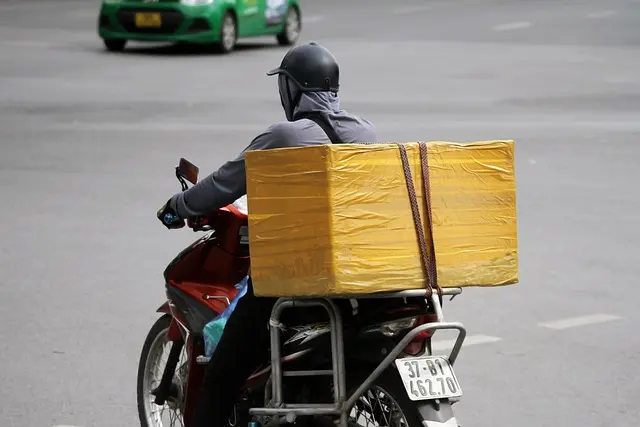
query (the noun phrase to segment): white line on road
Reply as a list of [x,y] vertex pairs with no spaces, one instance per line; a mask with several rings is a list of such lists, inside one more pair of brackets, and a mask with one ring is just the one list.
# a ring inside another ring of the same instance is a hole
[[314,15],[307,17],[303,17],[302,22],[303,20],[303,24],[308,24],[320,22],[324,20],[324,16],[318,15]]
[[431,7],[424,5],[419,5],[415,6],[408,6],[395,9],[391,12],[394,14],[408,14],[426,11],[431,9],[429,8]]
[[621,319],[621,317],[608,314],[594,314],[592,315],[585,316],[563,319],[549,322],[539,323],[538,326],[559,330],[601,323]]
[[496,25],[492,27],[492,30],[497,31],[506,31],[522,29],[528,28],[534,25],[530,22],[525,21],[521,21],[519,22],[513,22],[504,24]]
[[[467,336],[463,343],[463,347],[474,345],[494,343],[502,340],[502,338],[492,336],[480,335],[470,335],[472,336]],[[447,350],[452,349],[454,345],[456,340],[439,340],[441,341],[434,340],[432,343],[432,348],[434,351],[441,350]]]
[[613,10],[603,10],[605,11],[600,11],[591,13],[586,16],[586,18],[590,19],[594,19],[605,18],[613,16],[617,14],[617,11]]

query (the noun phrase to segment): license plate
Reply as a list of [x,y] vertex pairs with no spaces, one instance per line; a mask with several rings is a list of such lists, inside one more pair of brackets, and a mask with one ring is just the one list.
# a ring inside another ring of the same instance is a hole
[[447,358],[440,356],[424,356],[426,357],[407,358],[397,359],[395,362],[409,398],[414,401],[418,400],[439,399],[459,397],[463,394],[452,367]]
[[136,13],[135,17],[135,21],[136,27],[142,28],[153,27],[161,27],[162,23],[161,14],[159,13]]

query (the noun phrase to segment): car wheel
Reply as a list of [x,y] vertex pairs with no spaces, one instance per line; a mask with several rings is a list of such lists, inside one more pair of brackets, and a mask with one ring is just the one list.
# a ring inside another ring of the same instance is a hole
[[298,39],[300,35],[302,26],[301,21],[301,17],[300,12],[297,7],[292,7],[288,10],[284,26],[283,31],[277,35],[277,40],[280,45],[291,45],[295,44]]
[[120,39],[103,39],[104,44],[107,50],[111,52],[118,52],[123,51],[126,45],[127,41],[128,40]]
[[222,53],[228,53],[234,50],[235,46],[237,42],[238,33],[237,28],[237,22],[233,14],[229,12],[226,12],[222,20],[220,32],[220,41],[216,45],[217,50]]

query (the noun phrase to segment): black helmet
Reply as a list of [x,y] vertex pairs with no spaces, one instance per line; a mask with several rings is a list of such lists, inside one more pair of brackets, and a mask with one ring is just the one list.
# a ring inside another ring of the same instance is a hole
[[339,88],[339,67],[335,58],[330,51],[315,42],[300,45],[293,48],[285,55],[279,67],[268,72],[269,76],[280,74],[287,76],[297,85],[302,92],[312,92],[323,91],[338,92]]
[[279,67],[268,72],[268,76],[279,75],[278,84],[282,107],[288,120],[294,120],[295,110],[299,103],[303,92],[338,92],[339,86],[339,67],[335,58],[327,49],[315,42],[311,42],[293,48],[285,55]]

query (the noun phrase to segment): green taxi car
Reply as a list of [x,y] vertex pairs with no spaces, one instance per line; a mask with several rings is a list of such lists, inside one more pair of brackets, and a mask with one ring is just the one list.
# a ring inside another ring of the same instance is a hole
[[108,51],[123,51],[128,40],[162,42],[186,42],[214,45],[220,52],[227,53],[233,50],[239,38],[274,35],[281,45],[294,45],[301,33],[301,8],[298,0],[103,0],[98,21],[98,33]]

